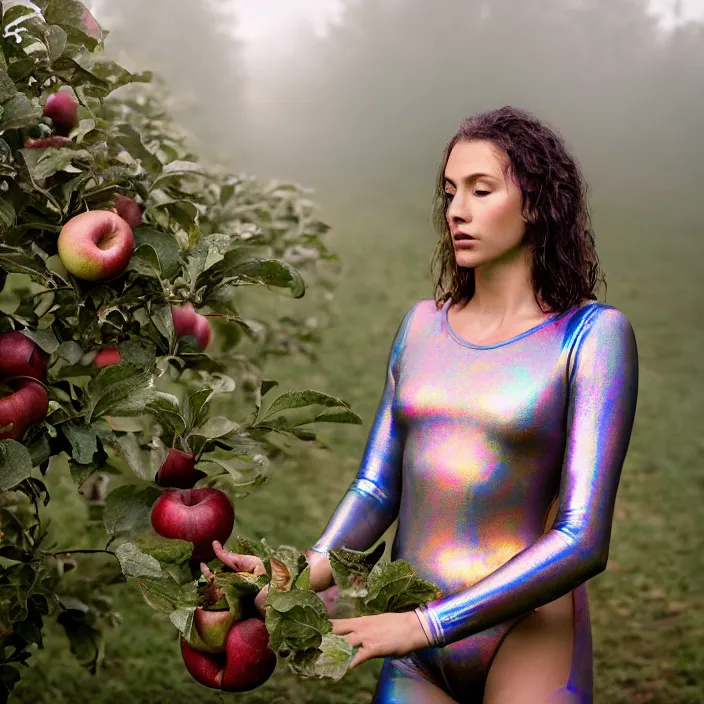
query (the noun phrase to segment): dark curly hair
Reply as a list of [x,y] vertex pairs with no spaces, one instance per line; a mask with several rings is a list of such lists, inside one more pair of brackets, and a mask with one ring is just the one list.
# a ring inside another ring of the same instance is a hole
[[587,187],[577,161],[570,155],[563,139],[548,125],[526,111],[509,106],[478,114],[464,120],[457,132],[446,145],[433,199],[433,221],[439,237],[431,262],[435,287],[435,300],[439,309],[449,298],[453,303],[466,302],[475,294],[474,269],[457,266],[446,216],[447,202],[444,186],[444,172],[451,150],[460,141],[487,141],[504,152],[510,161],[507,167],[522,192],[522,212],[527,221],[526,240],[532,252],[532,280],[536,301],[544,311],[541,300],[553,311],[564,312],[584,299],[596,300],[595,289],[600,281],[607,285],[597,257],[587,202]]

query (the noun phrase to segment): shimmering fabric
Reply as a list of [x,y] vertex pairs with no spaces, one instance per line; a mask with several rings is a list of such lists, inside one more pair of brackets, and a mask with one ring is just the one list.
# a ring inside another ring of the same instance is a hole
[[[614,307],[592,301],[555,316],[504,343],[485,346],[472,345],[454,334],[447,317],[448,302],[438,311],[432,299],[417,303],[402,321],[389,356],[386,383],[357,476],[315,548],[322,551],[341,546],[361,550],[370,548],[398,517],[391,558],[409,560],[421,576],[438,583],[443,596],[419,612],[435,646],[447,646],[521,616],[569,592],[606,567],[616,491],[634,420],[638,381],[637,346],[628,319]],[[559,511],[551,529],[545,533],[545,522],[552,502],[559,493]]]

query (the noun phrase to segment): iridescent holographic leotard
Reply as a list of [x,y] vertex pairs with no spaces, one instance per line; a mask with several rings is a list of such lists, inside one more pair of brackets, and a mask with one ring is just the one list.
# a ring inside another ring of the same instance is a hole
[[[634,334],[628,319],[616,308],[592,300],[556,315],[506,342],[484,346],[470,344],[456,335],[447,321],[448,301],[438,310],[433,300],[423,300],[412,307],[399,328],[389,356],[386,382],[358,474],[314,548],[320,551],[342,546],[359,550],[369,549],[398,518],[391,559],[407,559],[422,577],[437,583],[443,596],[418,612],[433,645],[409,656],[385,661],[374,702],[405,702],[399,683],[406,677],[426,678],[459,702],[480,702],[489,666],[510,626],[537,608],[571,592],[574,606],[572,668],[563,691],[580,704],[592,702],[591,631],[584,583],[606,567],[616,492],[634,421],[638,382],[638,358]],[[559,495],[559,509],[551,529],[544,526],[552,503]]]

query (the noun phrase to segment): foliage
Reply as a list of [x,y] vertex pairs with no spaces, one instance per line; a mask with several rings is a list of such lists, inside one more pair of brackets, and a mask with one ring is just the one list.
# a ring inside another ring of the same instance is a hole
[[[310,194],[296,184],[274,183],[261,187],[254,179],[200,163],[159,105],[159,94],[139,85],[151,81],[150,73],[131,73],[103,55],[101,30],[79,0],[4,1],[0,47],[0,265],[3,312],[0,333],[18,329],[47,356],[49,408],[45,420],[30,427],[20,440],[0,439],[0,563],[0,687],[4,699],[14,687],[35,643],[41,648],[45,618],[55,616],[67,633],[73,654],[94,674],[103,659],[103,629],[120,624],[106,586],[135,576],[150,606],[168,609],[176,626],[184,627],[184,609],[194,606],[196,566],[190,560],[190,543],[155,541],[149,525],[149,510],[160,493],[154,477],[171,447],[193,454],[205,476],[199,486],[216,486],[235,499],[265,482],[268,460],[288,443],[316,441],[312,422],[361,422],[344,401],[310,389],[270,398],[277,382],[261,378],[260,364],[268,355],[310,350],[316,336],[292,317],[257,320],[245,316],[236,294],[241,287],[277,288],[299,299],[307,290],[303,275],[326,289],[333,283],[335,260],[322,242],[328,226],[315,219]],[[125,272],[107,281],[86,282],[68,273],[57,253],[57,237],[65,223],[86,210],[113,210],[118,195],[134,198],[143,208],[142,224],[134,228],[135,250]],[[41,513],[50,500],[44,477],[65,456],[72,479],[91,502],[93,520],[102,522],[109,537],[105,550],[59,550]],[[52,135],[51,123],[41,109],[49,95],[68,86],[79,102],[78,124],[63,143],[38,149],[30,141]],[[177,336],[171,310],[188,303],[208,317],[217,333],[212,352],[202,352],[192,335]],[[99,369],[93,362],[99,349],[118,348],[121,363]],[[96,553],[88,571],[74,557],[80,552]],[[111,474],[123,484],[105,495]]]

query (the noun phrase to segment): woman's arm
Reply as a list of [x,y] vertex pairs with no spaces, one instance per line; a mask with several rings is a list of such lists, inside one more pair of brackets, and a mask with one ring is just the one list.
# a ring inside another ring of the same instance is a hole
[[[322,536],[312,550],[326,555],[329,549],[344,547],[355,550],[367,550],[379,539],[396,518],[399,510],[401,490],[401,469],[403,446],[401,432],[394,418],[393,403],[399,369],[401,354],[409,324],[413,313],[413,309],[406,314],[397,332],[388,357],[386,383],[373,422],[357,476],[333,514]],[[329,561],[325,559],[320,570],[324,574],[324,563]]]
[[638,356],[634,334],[628,319],[614,307],[599,308],[585,320],[571,354],[570,396],[567,423],[567,435],[560,489],[560,508],[552,529],[531,546],[514,557],[494,572],[467,589],[419,608],[417,612],[435,646],[451,643],[541,606],[565,594],[605,569],[607,561],[616,493],[633,426],[638,388]]

